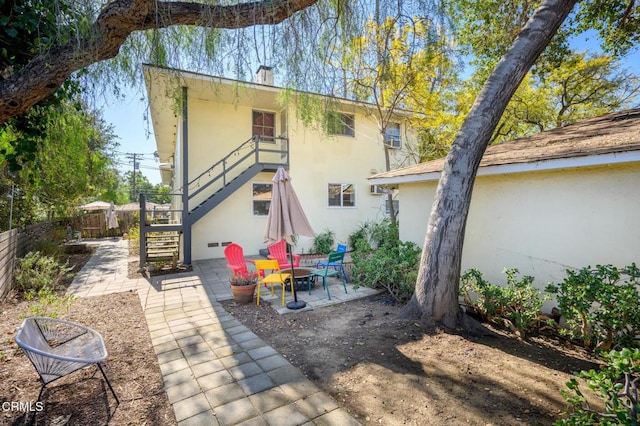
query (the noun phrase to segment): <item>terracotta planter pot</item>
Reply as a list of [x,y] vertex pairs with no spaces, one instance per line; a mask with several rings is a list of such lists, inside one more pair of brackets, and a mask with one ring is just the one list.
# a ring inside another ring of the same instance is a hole
[[237,286],[231,285],[232,292],[234,297],[234,301],[239,304],[248,304],[253,301],[253,297],[255,292],[256,284],[244,286]]

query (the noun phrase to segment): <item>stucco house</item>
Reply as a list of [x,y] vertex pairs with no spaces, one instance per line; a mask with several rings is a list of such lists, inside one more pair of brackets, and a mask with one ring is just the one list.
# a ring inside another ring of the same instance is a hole
[[[605,264],[624,266],[640,260],[640,109],[634,109],[582,121],[563,127],[489,147],[482,159],[473,192],[466,229],[462,261],[462,269],[478,268],[489,281],[498,284],[506,281],[503,271],[505,267],[516,267],[523,274],[535,276],[538,288],[563,279],[566,269]],[[402,213],[400,219],[400,237],[423,246],[428,219],[444,160],[440,159],[375,175],[369,179],[372,184],[398,186]]]
[[[367,177],[386,169],[383,142],[398,148],[392,151],[392,165],[402,156],[403,144],[414,137],[406,115],[395,115],[386,134],[381,135],[372,113],[373,105],[274,87],[272,69],[261,66],[254,82],[245,82],[173,69],[143,66],[156,145],[161,165],[163,183],[170,184],[175,194],[173,204],[174,220],[163,228],[143,226],[142,233],[162,229],[176,231],[182,234],[181,258],[187,264],[194,260],[222,257],[224,248],[230,241],[240,244],[247,254],[256,254],[267,246],[263,240],[271,194],[271,180],[278,166],[284,166],[290,173],[295,190],[316,234],[328,229],[334,232],[338,241],[344,241],[362,222],[382,219],[385,214],[385,198],[377,188],[371,188]],[[294,249],[298,252],[308,252],[313,240],[302,236]],[[311,119],[301,104],[313,105],[316,114]]]

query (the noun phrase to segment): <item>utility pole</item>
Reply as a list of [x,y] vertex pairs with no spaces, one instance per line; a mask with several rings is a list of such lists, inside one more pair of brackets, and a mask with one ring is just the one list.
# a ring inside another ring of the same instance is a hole
[[143,155],[144,154],[132,153],[127,153],[126,156],[128,159],[132,160],[133,166],[132,184],[132,188],[131,199],[135,201],[137,197],[136,184],[136,172],[139,164],[137,160],[138,157]]

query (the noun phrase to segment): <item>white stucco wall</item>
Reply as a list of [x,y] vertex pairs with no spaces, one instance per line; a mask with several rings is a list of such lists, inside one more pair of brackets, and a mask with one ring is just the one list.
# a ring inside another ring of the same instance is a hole
[[[380,221],[384,216],[384,196],[370,194],[370,184],[367,179],[372,174],[384,170],[384,156],[381,139],[374,120],[353,109],[343,111],[355,114],[355,137],[339,136],[328,137],[320,130],[308,127],[296,119],[296,112],[291,109],[286,111],[278,107],[267,108],[263,105],[259,110],[276,112],[277,134],[282,132],[281,114],[286,114],[290,151],[290,173],[295,190],[311,224],[317,233],[329,229],[335,233],[336,241],[346,242],[349,235],[362,223],[372,220]],[[194,225],[192,236],[192,260],[224,257],[222,242],[235,242],[243,246],[246,255],[257,254],[259,249],[267,247],[263,240],[267,216],[254,216],[252,208],[252,183],[270,182],[274,173],[262,173],[254,178]],[[208,101],[198,98],[189,101],[189,166],[192,176],[198,174],[243,142],[251,137],[251,106],[224,103],[220,99]],[[329,183],[343,183],[354,184],[356,189],[356,208],[327,207],[327,187]],[[300,236],[295,252],[308,252],[313,239]],[[218,243],[219,247],[207,247],[211,243]]]
[[[478,268],[489,281],[498,284],[506,282],[503,272],[504,267],[516,267],[523,274],[535,276],[537,287],[542,288],[549,282],[558,282],[564,277],[566,269],[601,264],[627,265],[640,259],[640,163],[575,169],[478,177],[476,182],[468,219],[462,261],[462,269]],[[422,246],[437,182],[400,184],[401,215],[400,220],[400,235],[402,239],[412,241]]]

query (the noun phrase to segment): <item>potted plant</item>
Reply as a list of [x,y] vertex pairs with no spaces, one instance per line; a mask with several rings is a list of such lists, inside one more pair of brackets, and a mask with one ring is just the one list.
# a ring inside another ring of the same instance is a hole
[[258,274],[254,272],[235,273],[230,279],[230,283],[235,302],[239,304],[247,304],[253,302],[253,297],[258,280]]

